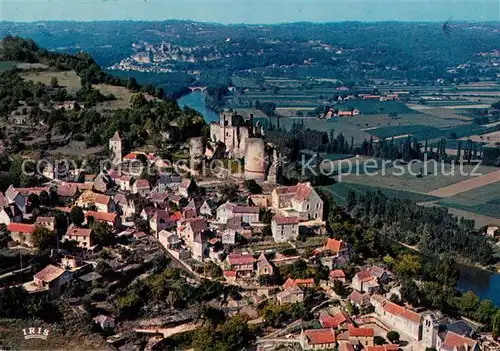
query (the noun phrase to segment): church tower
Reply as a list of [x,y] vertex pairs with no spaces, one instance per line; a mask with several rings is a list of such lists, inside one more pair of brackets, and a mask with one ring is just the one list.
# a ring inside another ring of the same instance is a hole
[[112,163],[115,165],[120,164],[122,161],[122,140],[120,136],[118,131],[116,131],[112,138],[109,141],[109,149],[112,151],[113,155]]

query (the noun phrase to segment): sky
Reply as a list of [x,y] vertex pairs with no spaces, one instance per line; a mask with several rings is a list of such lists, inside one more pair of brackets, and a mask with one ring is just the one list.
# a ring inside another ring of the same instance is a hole
[[90,21],[95,20],[153,20],[184,19],[207,22],[232,23],[275,23],[305,21],[318,22],[357,21],[384,21],[388,20],[407,21],[500,21],[500,0],[375,0],[193,0],[33,0],[0,0],[0,20],[23,22],[29,21],[74,20]]

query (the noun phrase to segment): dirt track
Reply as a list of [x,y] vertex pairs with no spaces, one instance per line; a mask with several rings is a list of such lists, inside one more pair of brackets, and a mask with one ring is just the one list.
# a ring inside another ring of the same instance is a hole
[[449,197],[471,190],[490,184],[495,183],[500,181],[500,170],[499,170],[474,178],[465,180],[433,191],[427,194],[430,195],[444,198]]

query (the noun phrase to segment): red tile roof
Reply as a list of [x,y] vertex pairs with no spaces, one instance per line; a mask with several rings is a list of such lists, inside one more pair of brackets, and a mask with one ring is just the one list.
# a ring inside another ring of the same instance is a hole
[[230,270],[227,270],[223,271],[224,276],[227,277],[236,277],[237,273],[238,272]]
[[95,203],[107,205],[109,204],[111,197],[106,195],[100,194],[96,194],[95,197]]
[[34,278],[40,280],[44,282],[50,282],[60,277],[65,271],[65,270],[59,267],[50,264],[34,275]]
[[357,277],[357,279],[363,282],[368,281],[375,279],[375,278],[369,270],[364,270],[357,273],[356,273],[355,277]]
[[339,312],[333,316],[331,316],[325,313],[321,314],[319,319],[321,324],[324,328],[337,328],[342,325],[342,324],[347,323],[351,324],[352,322],[351,318],[344,312],[340,311],[342,312]]
[[463,336],[451,331],[448,331],[443,342],[443,345],[446,346],[451,349],[455,348],[463,347],[464,345],[468,345],[468,347],[472,349],[476,346],[477,342],[477,341],[474,340]]
[[[366,349],[366,351],[395,351],[399,350],[399,345],[395,344],[384,344],[386,345],[372,346],[368,346]],[[338,350],[340,351],[340,349]]]
[[345,343],[341,343],[338,348],[338,351],[355,351],[354,346],[352,344],[343,342]]
[[254,214],[258,214],[260,210],[260,208],[259,207],[251,206],[234,206],[233,209],[233,213],[242,213],[246,214],[249,213]]
[[139,189],[148,189],[150,188],[150,184],[149,184],[148,180],[144,179],[138,179],[134,184],[135,187]]
[[62,183],[57,189],[57,194],[60,196],[64,197],[68,197],[75,196],[78,190],[78,186],[74,183]]
[[297,217],[279,217],[275,216],[273,219],[276,223],[278,225],[295,225],[299,223],[299,218]]
[[332,270],[329,274],[329,275],[332,279],[339,278],[345,278],[345,274],[344,271],[340,269],[335,269],[337,270]]
[[336,343],[336,341],[335,332],[331,329],[313,329],[309,330],[305,330],[304,333],[308,340],[309,345],[330,344]]
[[284,195],[289,194],[291,195],[296,193],[297,191],[297,186],[291,186],[289,187],[279,187],[275,189],[277,194],[280,195]]
[[372,328],[359,328],[351,326],[350,325],[348,329],[349,337],[373,337],[374,335],[374,329]]
[[255,261],[252,255],[234,254],[229,254],[227,257],[228,263],[231,265],[244,265],[253,264]]
[[16,223],[12,222],[14,223],[9,223],[7,227],[8,231],[18,233],[27,233],[32,234],[35,229],[35,226],[31,224],[17,223]]
[[67,230],[66,235],[69,236],[77,236],[90,237],[91,235],[92,229],[73,227],[69,227]]
[[346,243],[342,240],[338,240],[333,238],[329,238],[326,243],[325,242],[324,248],[333,252],[336,253],[343,251],[346,247]]
[[311,183],[302,183],[297,185],[297,191],[294,197],[295,200],[300,201],[304,201],[308,199],[313,189],[312,188],[310,184]]
[[304,285],[307,286],[314,286],[314,279],[310,278],[311,279],[296,279],[288,278],[286,282],[283,285],[283,289],[287,289],[291,287]]
[[386,312],[391,314],[394,315],[398,315],[405,319],[412,321],[414,323],[420,323],[421,317],[419,313],[409,310],[404,307],[398,305],[388,300],[384,300],[383,307]]
[[86,218],[92,217],[97,221],[103,221],[107,222],[114,223],[115,219],[116,219],[117,215],[116,213],[108,213],[92,211],[88,211],[84,214]]

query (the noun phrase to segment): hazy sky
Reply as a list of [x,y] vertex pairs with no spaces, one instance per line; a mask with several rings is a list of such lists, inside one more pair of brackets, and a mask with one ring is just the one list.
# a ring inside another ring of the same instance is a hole
[[470,0],[466,1],[454,0],[394,0],[390,1],[384,0],[302,0],[187,0],[70,0],[0,0],[0,19],[10,21],[75,20],[150,20],[183,19],[227,23],[268,23],[302,21],[330,22],[350,20],[367,21],[393,20],[410,21],[443,21],[448,20],[493,21],[500,20],[500,0]]

